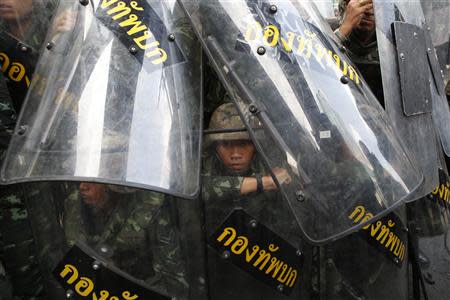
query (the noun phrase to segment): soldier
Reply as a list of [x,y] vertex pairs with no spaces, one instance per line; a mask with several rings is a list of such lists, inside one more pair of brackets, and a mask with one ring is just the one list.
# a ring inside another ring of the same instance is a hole
[[340,26],[335,31],[336,36],[340,39],[342,43],[348,50],[348,55],[357,66],[359,70],[379,101],[384,107],[384,99],[378,50],[376,35],[376,31],[374,10],[372,0],[339,0],[339,12]]
[[[231,199],[235,199],[254,194],[277,190],[278,188],[271,175],[267,173],[263,176],[264,169],[256,154],[255,147],[249,137],[233,103],[226,103],[218,107],[213,114],[209,126],[209,130],[220,130],[227,129],[242,130],[239,132],[209,134],[206,141],[207,149],[204,155],[204,170],[203,177],[204,181],[203,192],[203,198],[206,202],[211,201],[226,201]],[[278,179],[280,184],[289,184],[291,179],[287,171],[281,168],[276,168],[272,170],[274,174]],[[257,121],[253,119],[253,125],[258,126]]]
[[187,285],[185,275],[185,268],[182,262],[180,250],[179,236],[174,223],[169,204],[161,194],[114,186],[82,182],[79,186],[64,202],[64,209],[61,215],[61,221],[68,246],[72,246],[77,242],[87,245],[103,255],[121,270],[140,280],[144,280],[150,287],[163,293],[181,297],[186,294]]
[[[226,103],[218,107],[212,115],[208,130],[203,158],[202,187],[202,198],[205,208],[205,217],[207,235],[209,236],[227,219],[228,215],[237,209],[242,209],[251,216],[264,222],[264,224],[276,232],[281,233],[284,239],[291,242],[296,234],[295,230],[294,219],[285,206],[277,185],[258,157],[255,148],[233,103]],[[211,250],[208,254],[208,267],[210,295],[212,299],[232,299],[239,297],[246,299],[276,299],[284,297],[240,272],[239,273],[229,264]],[[285,169],[275,168],[271,171],[277,177],[279,184],[286,185],[291,182],[291,177]],[[251,119],[251,126],[256,130],[261,126],[256,119]],[[229,132],[220,133],[224,130]]]

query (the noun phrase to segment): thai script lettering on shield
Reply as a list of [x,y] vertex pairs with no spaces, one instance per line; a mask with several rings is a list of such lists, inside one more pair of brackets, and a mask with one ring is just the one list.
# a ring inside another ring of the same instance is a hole
[[[377,249],[387,256],[393,263],[399,267],[401,267],[404,261],[407,249],[406,244],[406,240],[401,220],[393,212],[383,218],[375,222],[365,225],[358,233]],[[360,224],[371,220],[375,216],[362,205],[357,205],[348,216],[348,219],[352,221],[355,224]]]

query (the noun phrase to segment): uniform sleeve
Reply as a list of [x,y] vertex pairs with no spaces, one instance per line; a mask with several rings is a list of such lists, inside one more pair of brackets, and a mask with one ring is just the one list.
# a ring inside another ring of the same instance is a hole
[[223,201],[232,200],[241,197],[240,192],[244,177],[230,176],[215,176],[203,175],[203,184],[202,193],[203,199],[213,199],[216,201]]
[[162,195],[152,193],[153,202],[158,201],[163,203],[155,213],[152,225],[148,228],[149,242],[152,251],[153,265],[156,275],[148,280],[149,284],[159,290],[172,296],[180,297],[186,293],[188,285],[186,279],[186,272],[180,246],[180,237],[174,221],[174,217],[171,212],[170,207],[168,202],[164,200]]

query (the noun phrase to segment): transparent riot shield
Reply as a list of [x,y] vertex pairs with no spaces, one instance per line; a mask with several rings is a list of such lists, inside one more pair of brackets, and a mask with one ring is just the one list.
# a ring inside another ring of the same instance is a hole
[[317,7],[323,17],[328,19],[337,17],[335,15],[333,0],[313,0],[313,1]]
[[426,291],[429,299],[438,299],[448,292],[448,287],[450,283],[449,273],[450,267],[450,255],[448,243],[448,237],[450,230],[449,222],[450,212],[450,181],[445,171],[440,169],[439,173],[440,177],[439,186],[438,184],[431,194],[410,205],[410,218],[413,225],[414,241],[417,252],[418,263],[426,286]]
[[[450,1],[446,0],[440,1],[421,1],[427,27],[431,34],[431,42],[435,49],[435,53],[431,48],[429,55],[433,55],[436,53],[439,64],[431,64],[434,68],[432,73],[437,75],[432,78],[437,81],[439,88],[437,91],[441,96],[440,101],[433,106],[433,115],[440,132],[442,143],[447,156],[450,156],[449,149],[450,121],[450,114],[448,108],[448,104],[445,98],[445,92],[443,88],[447,91],[447,97],[450,90],[449,86],[450,72],[450,24],[448,21],[450,18]],[[444,87],[439,83],[441,82],[440,73],[443,77]],[[435,57],[430,56],[432,60]]]
[[32,77],[43,43],[54,10],[57,4],[58,0],[45,0],[37,1],[33,0],[15,1],[5,0],[0,3],[0,70],[7,79],[7,85],[14,102],[14,108],[19,111],[31,82]]
[[437,130],[433,119],[438,119],[433,112],[438,108],[444,112],[448,111],[448,107],[442,107],[442,100],[438,93],[430,68],[429,60],[432,55],[427,55],[426,37],[428,33],[423,26],[424,20],[420,2],[374,0],[378,48],[380,59],[384,96],[386,100],[386,110],[393,123],[394,127],[409,150],[414,160],[423,172],[425,179],[425,183],[417,193],[415,199],[426,196],[438,183],[438,154],[440,150],[437,146],[436,139],[439,131],[446,136],[447,132]]
[[[23,111],[21,115],[3,168],[2,179],[5,183],[44,180],[85,180],[137,186],[189,197],[195,196],[199,186],[200,129],[201,124],[200,109],[201,49],[182,10],[176,2],[160,1],[134,1],[130,2],[98,0],[94,1],[73,1],[61,3],[48,36],[46,50],[41,59]],[[57,31],[59,23],[65,28],[64,32]]]
[[[187,201],[180,202],[170,196],[153,192],[103,184],[81,182],[77,184],[71,183],[52,183],[54,193],[39,201],[28,201],[27,206],[37,247],[41,273],[46,280],[45,299],[159,299],[205,299],[205,276],[202,269],[204,263],[199,259],[204,252],[198,249],[203,246],[200,224],[199,211],[195,205],[186,206]],[[64,185],[66,193],[62,193],[58,185]]]
[[[203,157],[202,188],[201,195],[204,207],[207,248],[207,265],[209,298],[214,300],[247,299],[261,300],[266,299],[280,300],[285,299],[310,299],[312,274],[310,269],[311,255],[311,247],[301,237],[294,217],[268,170],[264,165],[248,135],[242,132],[233,132],[231,127],[227,133],[216,133],[210,132],[205,136],[206,144]],[[276,171],[279,176],[284,176],[286,181],[290,181],[287,171],[279,166]],[[236,171],[236,166],[241,167],[240,171]],[[250,156],[246,155],[247,150],[251,152]],[[228,156],[233,157],[229,161]]]
[[408,242],[406,216],[406,210],[402,207],[390,213],[378,221],[368,225],[359,231],[332,243],[314,249],[313,269],[318,271],[320,275],[314,283],[314,287],[321,299],[408,299]]
[[[203,43],[204,47],[229,94],[236,103],[261,155],[271,169],[278,167],[287,170],[292,178],[290,185],[280,184],[281,191],[288,200],[290,207],[307,238],[314,242],[322,242],[347,234],[353,229],[360,227],[370,219],[380,217],[414,192],[421,183],[421,178],[408,159],[394,132],[385,113],[357,71],[332,39],[333,33],[310,1],[201,1],[181,1]],[[250,116],[256,116],[262,124],[254,129],[248,122]],[[361,217],[352,221],[349,217],[356,207],[361,207]]]

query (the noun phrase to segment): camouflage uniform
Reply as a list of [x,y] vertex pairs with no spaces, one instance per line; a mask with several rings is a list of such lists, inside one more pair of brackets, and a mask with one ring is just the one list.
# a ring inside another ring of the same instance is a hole
[[76,189],[64,202],[64,210],[62,214],[62,222],[67,242],[70,247],[78,241],[95,249],[105,246],[110,249],[110,258],[115,266],[136,278],[143,280],[151,287],[161,292],[180,297],[186,294],[187,285],[185,275],[185,269],[182,263],[178,233],[175,227],[169,204],[161,195],[151,192],[140,191],[123,193],[116,193],[109,191],[110,196],[117,198],[117,202],[111,213],[106,214],[85,204]]
[[[354,32],[352,32],[347,39],[340,40],[347,49],[347,53],[353,63],[355,63],[358,69],[362,74],[372,91],[383,106],[384,108],[384,98],[382,82],[380,62],[376,37],[375,32],[373,34],[373,38],[367,43],[362,43],[358,38]],[[339,0],[339,13],[340,23],[342,23],[348,1],[349,0]]]

